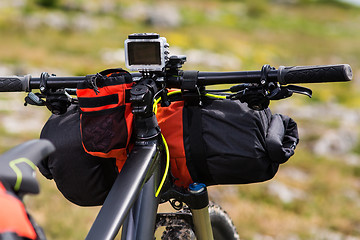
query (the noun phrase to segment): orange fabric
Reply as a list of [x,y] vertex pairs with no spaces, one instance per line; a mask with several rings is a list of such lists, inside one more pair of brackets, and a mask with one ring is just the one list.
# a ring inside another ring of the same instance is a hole
[[[131,103],[126,103],[126,98],[125,90],[130,89],[134,83],[124,83],[123,84],[106,86],[98,89],[100,91],[96,93],[93,89],[77,89],[77,96],[83,98],[94,98],[117,94],[119,98],[118,104],[111,104],[104,106],[97,107],[85,108],[80,107],[81,111],[86,112],[94,112],[109,109],[115,108],[119,106],[125,105],[125,113],[124,115],[128,133],[127,146],[128,146],[131,138],[133,126],[133,115],[131,105]],[[101,152],[92,152],[87,150],[83,143],[82,144],[85,151],[91,155],[104,158],[116,158],[116,164],[120,173],[127,157],[127,148],[113,149],[107,153]],[[105,76],[110,77],[113,73],[112,73]],[[80,128],[82,127],[80,124]]]
[[[116,104],[112,104],[104,106],[99,107],[85,108],[81,108],[82,111],[85,112],[101,111],[102,110],[114,108],[118,106],[125,105],[125,94],[124,94],[126,89],[130,89],[133,84],[133,83],[124,84],[126,83],[123,84],[115,85],[111,86],[107,86],[102,88],[98,88],[99,92],[95,93],[96,92],[92,89],[77,89],[77,96],[84,98],[93,98],[107,96],[113,94],[118,94],[119,98],[119,102]],[[82,97],[85,96],[87,97]]]
[[[132,112],[131,103],[126,103],[125,114],[126,121],[128,133],[127,146],[129,146],[130,141],[132,134],[133,127],[133,123],[134,117]],[[125,99],[125,96],[124,97]]]
[[188,187],[193,181],[186,165],[186,160],[184,144],[183,137],[183,112],[184,102],[176,102],[167,107],[158,107],[157,117],[159,125],[167,143],[168,144],[170,153],[171,171],[174,177],[176,178],[175,183],[177,186]]
[[129,146],[133,128],[132,123],[133,125],[133,117],[131,105],[130,103],[126,103],[125,113],[126,121],[128,132],[127,146],[128,146],[126,149],[119,149],[121,150],[116,157],[116,165],[118,169],[119,173],[120,172],[128,156],[127,155],[127,154],[132,147],[133,146]]
[[20,200],[13,196],[7,193],[3,185],[0,182],[0,234],[6,232],[15,232],[18,236],[25,237],[31,239],[36,239],[36,233],[33,227],[28,218],[25,208],[23,204]]

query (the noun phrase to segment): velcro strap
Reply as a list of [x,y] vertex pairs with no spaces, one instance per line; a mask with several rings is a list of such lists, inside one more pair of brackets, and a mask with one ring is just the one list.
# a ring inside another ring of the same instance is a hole
[[206,160],[206,146],[203,138],[202,129],[202,125],[201,108],[198,106],[188,106],[183,109],[186,115],[184,119],[184,123],[187,117],[187,125],[183,127],[188,129],[189,142],[190,148],[189,147],[190,155],[186,161],[190,173],[194,181],[201,182],[205,182],[208,184],[215,184],[215,183],[209,171],[208,166]]
[[184,71],[183,77],[183,81],[181,85],[181,89],[184,90],[195,90],[197,87],[198,71]]
[[119,100],[118,94],[112,94],[110,95],[98,97],[78,97],[79,104],[81,107],[82,108],[91,108],[100,107],[113,104],[118,104]]

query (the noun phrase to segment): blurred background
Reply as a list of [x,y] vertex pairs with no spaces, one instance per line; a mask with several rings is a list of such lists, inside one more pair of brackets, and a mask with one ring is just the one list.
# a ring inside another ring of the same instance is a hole
[[[353,67],[354,79],[351,83],[319,84],[308,85],[313,89],[313,98],[298,96],[271,104],[272,111],[289,115],[298,122],[301,140],[295,156],[282,166],[274,179],[265,183],[235,186],[210,187],[211,198],[222,205],[232,218],[242,239],[266,240],[279,239],[342,239],[351,240],[360,239],[360,114],[360,0],[246,0],[239,1],[223,0],[175,0],[171,1],[103,0],[0,0],[0,75],[27,74],[38,76],[44,71],[62,76],[92,74],[111,67],[124,67],[123,43],[128,34],[139,32],[156,32],[167,38],[172,54],[186,54],[188,59],[183,69],[209,71],[260,70],[263,64],[269,64],[275,67],[297,65],[318,65],[348,63]],[[67,202],[57,190],[53,182],[45,179],[39,174],[42,191],[40,195],[25,197],[30,212],[44,229],[49,239],[84,239],[99,208],[81,208]],[[2,152],[26,140],[39,137],[41,128],[50,114],[45,109],[23,105],[24,93],[2,94],[0,96],[0,147]]]

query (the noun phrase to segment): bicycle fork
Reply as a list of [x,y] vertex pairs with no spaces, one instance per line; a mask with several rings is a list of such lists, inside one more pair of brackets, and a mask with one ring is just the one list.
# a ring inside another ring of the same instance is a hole
[[205,184],[200,184],[194,183],[189,185],[189,191],[191,195],[192,195],[195,203],[190,205],[190,209],[192,213],[195,232],[197,239],[202,240],[209,240],[209,239],[213,240],[213,234],[212,230],[210,217],[209,212],[209,200],[207,190]]
[[205,184],[199,183],[190,184],[188,190],[181,189],[176,187],[172,187],[162,194],[162,202],[170,201],[171,205],[177,210],[181,209],[184,202],[188,206],[192,214],[187,212],[169,213],[158,213],[158,222],[161,222],[160,226],[165,226],[168,221],[179,219],[182,219],[190,225],[195,230],[195,234],[198,240],[213,240],[213,235],[210,216],[209,211],[209,201],[207,189]]

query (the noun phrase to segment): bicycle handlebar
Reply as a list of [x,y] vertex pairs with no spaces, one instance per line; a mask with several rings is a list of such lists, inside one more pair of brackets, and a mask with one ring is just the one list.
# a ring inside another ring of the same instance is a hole
[[24,76],[14,76],[4,77],[0,76],[0,92],[19,92],[26,91],[26,92],[30,91],[29,85],[30,87],[30,81],[31,77],[30,75],[26,75]]
[[[352,71],[350,65],[346,64],[341,64],[337,65],[311,66],[303,66],[285,67],[281,66],[278,70],[270,70],[267,76],[268,81],[277,82],[283,85],[297,83],[310,83],[333,82],[342,82],[351,81],[352,77]],[[197,85],[202,86],[220,84],[251,83],[259,83],[262,76],[262,71],[241,71],[239,72],[198,72],[197,77]],[[41,78],[33,78],[29,75],[25,76],[0,76],[0,92],[12,92],[31,91],[31,89],[39,89]],[[71,77],[64,77],[48,76],[46,82],[47,87],[55,89],[64,88],[76,88],[77,84],[86,80],[87,76]],[[179,87],[181,83],[176,84],[176,86],[167,86],[170,87]],[[139,76],[139,73],[133,73],[132,76]]]
[[[270,70],[267,76],[269,81],[278,82],[282,85],[297,83],[310,83],[333,82],[344,82],[352,80],[352,71],[350,65],[346,64],[340,64],[338,65],[310,66],[300,66],[288,67],[280,66],[278,70]],[[198,77],[198,85],[203,86],[209,85],[243,83],[260,83],[261,71],[243,71],[241,72],[199,72]]]
[[305,66],[286,67],[280,66],[278,72],[278,80],[280,84],[301,83],[329,82],[346,81],[350,81],[352,78],[352,71],[350,65],[346,64],[336,65],[314,66],[304,67]]

